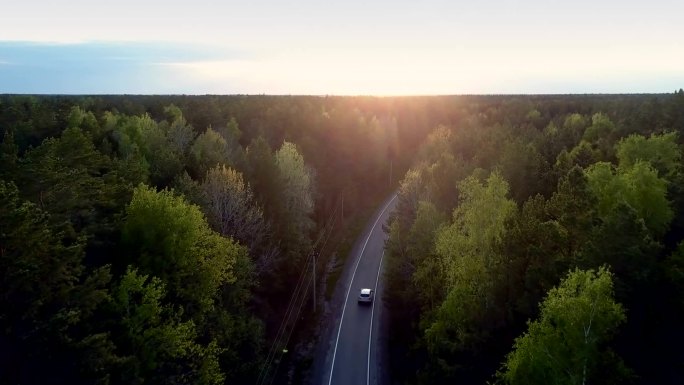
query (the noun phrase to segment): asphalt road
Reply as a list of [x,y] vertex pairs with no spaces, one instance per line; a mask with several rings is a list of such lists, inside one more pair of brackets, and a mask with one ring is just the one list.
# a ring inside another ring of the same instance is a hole
[[[359,385],[378,384],[383,376],[381,366],[384,359],[382,354],[383,344],[378,342],[384,333],[380,328],[382,308],[382,277],[381,269],[383,265],[385,234],[382,228],[386,222],[397,201],[396,196],[391,196],[381,207],[371,219],[365,230],[357,241],[348,260],[349,265],[340,282],[346,289],[341,311],[338,311],[330,338],[325,361],[325,370],[320,383],[331,385]],[[372,304],[360,304],[356,301],[361,288],[374,288],[374,300]]]

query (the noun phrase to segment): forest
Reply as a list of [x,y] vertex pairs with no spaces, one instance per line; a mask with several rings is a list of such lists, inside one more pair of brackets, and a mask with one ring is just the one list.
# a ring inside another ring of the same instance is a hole
[[462,106],[457,123],[437,126],[421,146],[416,161],[400,183],[398,208],[386,230],[389,234],[386,299],[391,312],[391,374],[396,384],[593,384],[680,384],[684,361],[682,324],[684,320],[684,184],[682,156],[684,129],[684,90],[666,95],[479,97]]
[[677,383],[684,368],[681,325],[684,321],[684,174],[682,159],[684,129],[684,90],[666,95],[521,95],[401,97],[251,96],[58,96],[0,95],[0,378],[6,384],[255,384],[278,329],[297,279],[328,221],[344,199],[345,219],[334,232],[353,231],[354,218],[365,219],[386,196],[398,188],[399,203],[388,225],[385,301],[389,312],[391,376],[395,384],[498,383],[514,384]]
[[[388,99],[374,98],[241,96],[52,96],[0,95],[0,208],[0,382],[10,384],[199,384],[256,383],[274,341],[299,275],[321,232],[329,229],[327,220],[344,199],[344,221],[334,230],[344,234],[394,188],[419,145],[432,127],[449,119],[448,101],[425,98]],[[322,268],[330,255],[321,256]]]

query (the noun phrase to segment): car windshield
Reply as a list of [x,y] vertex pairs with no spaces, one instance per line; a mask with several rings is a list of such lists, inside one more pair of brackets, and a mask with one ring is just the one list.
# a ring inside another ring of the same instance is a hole
[[369,297],[370,294],[368,293],[361,293],[361,296],[364,297]]

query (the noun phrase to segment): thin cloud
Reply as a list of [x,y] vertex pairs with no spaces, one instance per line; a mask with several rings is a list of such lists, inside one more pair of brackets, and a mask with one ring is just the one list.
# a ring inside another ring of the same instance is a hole
[[23,64],[34,64],[38,62],[49,65],[50,60],[98,62],[107,61],[160,62],[175,62],[219,60],[244,57],[245,53],[201,45],[175,44],[163,42],[100,42],[66,43],[23,42],[7,41],[0,41],[0,48],[4,53],[5,58]]
[[164,93],[187,92],[193,88],[177,72],[171,69],[159,68],[158,64],[189,63],[212,61],[237,60],[249,56],[242,52],[207,46],[151,42],[117,42],[55,43],[0,41],[0,50],[3,54],[2,64],[12,63],[12,66],[4,65],[0,69],[0,92],[21,93]]

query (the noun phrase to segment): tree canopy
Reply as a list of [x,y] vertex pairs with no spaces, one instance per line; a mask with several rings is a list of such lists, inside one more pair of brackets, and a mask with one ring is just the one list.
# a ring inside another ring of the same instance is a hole
[[[317,251],[317,285],[335,286],[347,242],[381,200],[398,188],[398,203],[388,223],[383,301],[387,306],[391,382],[410,384],[576,382],[679,384],[681,375],[684,312],[683,287],[684,183],[681,152],[684,129],[684,93],[629,95],[518,95],[406,97],[117,95],[103,96],[66,96],[0,95],[0,379],[9,384],[87,384],[255,383],[270,346],[279,346],[278,333],[301,273],[310,274],[307,256]],[[324,319],[331,290],[318,290],[317,311],[287,325],[291,355],[282,356],[273,383],[306,383],[316,335],[308,327]],[[335,227],[324,250],[318,241],[333,223]]]
[[528,322],[528,331],[515,340],[514,349],[508,356],[498,377],[508,384],[582,384],[594,382],[619,382],[619,377],[607,377],[608,372],[626,376],[620,362],[605,346],[625,318],[623,307],[613,299],[612,275],[604,267],[596,271],[573,270],[557,287],[551,289],[541,305],[539,320]]

